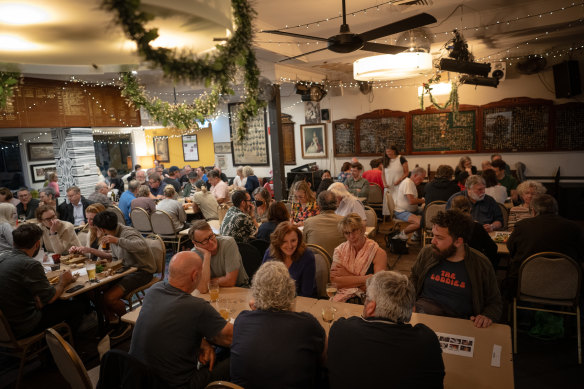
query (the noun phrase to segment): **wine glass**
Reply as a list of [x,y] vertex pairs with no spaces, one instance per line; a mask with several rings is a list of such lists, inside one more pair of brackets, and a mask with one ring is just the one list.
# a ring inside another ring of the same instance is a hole
[[336,294],[338,290],[337,284],[333,282],[329,283],[327,283],[326,287],[326,291],[329,298],[331,309],[333,306],[333,298]]
[[325,307],[322,308],[322,317],[323,321],[329,323],[329,333],[333,322],[335,318],[335,314],[336,310],[331,304],[331,306]]

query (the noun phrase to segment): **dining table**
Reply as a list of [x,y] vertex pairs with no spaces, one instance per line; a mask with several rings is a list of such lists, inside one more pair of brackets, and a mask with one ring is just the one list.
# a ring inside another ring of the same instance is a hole
[[[443,348],[443,358],[445,369],[444,388],[464,388],[483,389],[492,388],[514,388],[514,382],[511,331],[509,326],[495,323],[487,328],[476,328],[470,320],[423,314],[414,312],[410,321],[412,325],[423,323],[436,332]],[[323,327],[328,336],[330,325],[323,320],[323,309],[334,308],[334,320],[362,315],[363,305],[336,302],[332,303],[328,300],[321,300],[304,297],[296,297],[292,309],[297,312],[307,312],[313,315]],[[223,317],[233,322],[239,313],[250,308],[251,290],[246,288],[233,287],[229,288],[220,288],[219,299],[210,303]],[[139,307],[121,317],[123,321],[134,325],[138,319],[140,311]],[[452,352],[448,347],[460,347],[462,343],[473,352]],[[191,294],[210,302],[210,294],[202,294],[196,290]]]

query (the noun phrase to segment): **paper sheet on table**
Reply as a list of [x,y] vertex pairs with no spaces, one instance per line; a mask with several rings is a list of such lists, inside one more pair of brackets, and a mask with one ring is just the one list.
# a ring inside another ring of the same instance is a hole
[[470,337],[459,335],[437,332],[436,331],[443,352],[445,353],[468,357],[473,357],[475,341],[475,337]]
[[87,275],[87,271],[86,268],[79,268],[81,269],[76,269],[71,271],[73,276],[74,275],[85,276]]

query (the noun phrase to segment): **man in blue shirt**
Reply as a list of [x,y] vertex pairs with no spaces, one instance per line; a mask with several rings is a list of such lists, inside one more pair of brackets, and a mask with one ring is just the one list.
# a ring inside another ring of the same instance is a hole
[[160,198],[158,199],[164,198],[164,185],[162,185],[162,180],[160,174],[156,173],[153,173],[148,176],[148,184],[153,198]]
[[126,225],[130,226],[132,225],[129,213],[131,208],[131,201],[136,198],[137,192],[140,184],[137,180],[133,180],[128,183],[128,188],[121,196],[118,205],[124,216],[126,223]]
[[459,196],[466,196],[472,203],[471,215],[474,220],[483,225],[486,231],[490,232],[501,229],[503,225],[503,217],[500,209],[496,201],[490,196],[485,194],[485,190],[486,186],[485,181],[481,176],[475,175],[471,175],[467,180],[465,184],[466,188],[464,191],[455,194],[450,197],[446,205],[447,210],[451,208],[451,203],[453,198]]

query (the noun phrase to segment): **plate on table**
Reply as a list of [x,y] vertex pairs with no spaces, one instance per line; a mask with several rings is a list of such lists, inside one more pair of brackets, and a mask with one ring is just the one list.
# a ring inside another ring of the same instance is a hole
[[493,239],[496,243],[506,243],[509,238],[510,234],[509,232],[496,232],[496,233]]

